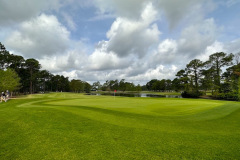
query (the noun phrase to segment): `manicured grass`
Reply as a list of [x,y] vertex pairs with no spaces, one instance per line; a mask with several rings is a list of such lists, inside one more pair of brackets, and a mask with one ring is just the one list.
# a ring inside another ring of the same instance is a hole
[[15,159],[47,159],[51,160],[56,159],[115,159],[179,159],[239,159],[240,155],[240,103],[236,102],[196,99],[145,98],[112,97],[110,96],[87,96],[82,94],[60,93],[53,93],[42,95],[32,95],[24,98],[11,100],[6,103],[0,103],[0,160],[4,159],[8,160]]

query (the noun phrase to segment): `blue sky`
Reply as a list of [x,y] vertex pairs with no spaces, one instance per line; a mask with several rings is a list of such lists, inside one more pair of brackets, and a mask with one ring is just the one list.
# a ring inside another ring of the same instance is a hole
[[142,84],[154,78],[161,79],[173,79],[177,71],[184,68],[190,60],[197,58],[203,61],[207,60],[208,56],[216,52],[236,53],[240,53],[240,32],[239,28],[240,24],[240,0],[127,0],[93,0],[89,1],[79,0],[44,0],[40,1],[34,0],[0,0],[0,40],[6,47],[10,51],[15,54],[19,54],[27,58],[35,58],[39,60],[43,69],[46,69],[55,74],[62,74],[70,78],[81,79],[89,82],[100,81],[102,82],[110,79],[125,79],[132,82]]

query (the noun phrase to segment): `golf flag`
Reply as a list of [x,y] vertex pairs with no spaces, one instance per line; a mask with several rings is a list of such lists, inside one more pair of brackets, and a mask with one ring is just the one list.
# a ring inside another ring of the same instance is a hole
[[118,90],[114,90],[115,94],[117,91]]

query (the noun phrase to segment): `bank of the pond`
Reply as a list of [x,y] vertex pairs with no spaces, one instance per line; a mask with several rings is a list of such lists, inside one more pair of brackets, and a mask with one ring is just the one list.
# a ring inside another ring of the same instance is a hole
[[103,93],[104,92],[100,93],[88,93],[84,95],[91,95],[102,96],[100,95],[107,96],[115,96],[130,97],[145,97],[160,98],[182,98],[182,96],[180,95],[163,95],[157,94],[141,93],[105,93],[107,92]]

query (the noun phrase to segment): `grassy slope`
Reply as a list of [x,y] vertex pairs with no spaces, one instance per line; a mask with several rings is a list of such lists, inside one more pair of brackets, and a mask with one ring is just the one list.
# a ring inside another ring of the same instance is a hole
[[86,96],[77,94],[61,93],[53,93],[44,95],[35,95],[25,99],[11,100],[7,103],[0,103],[0,159],[110,159],[238,159],[240,156],[240,104],[235,102],[189,99],[143,98],[112,97],[98,96]]

